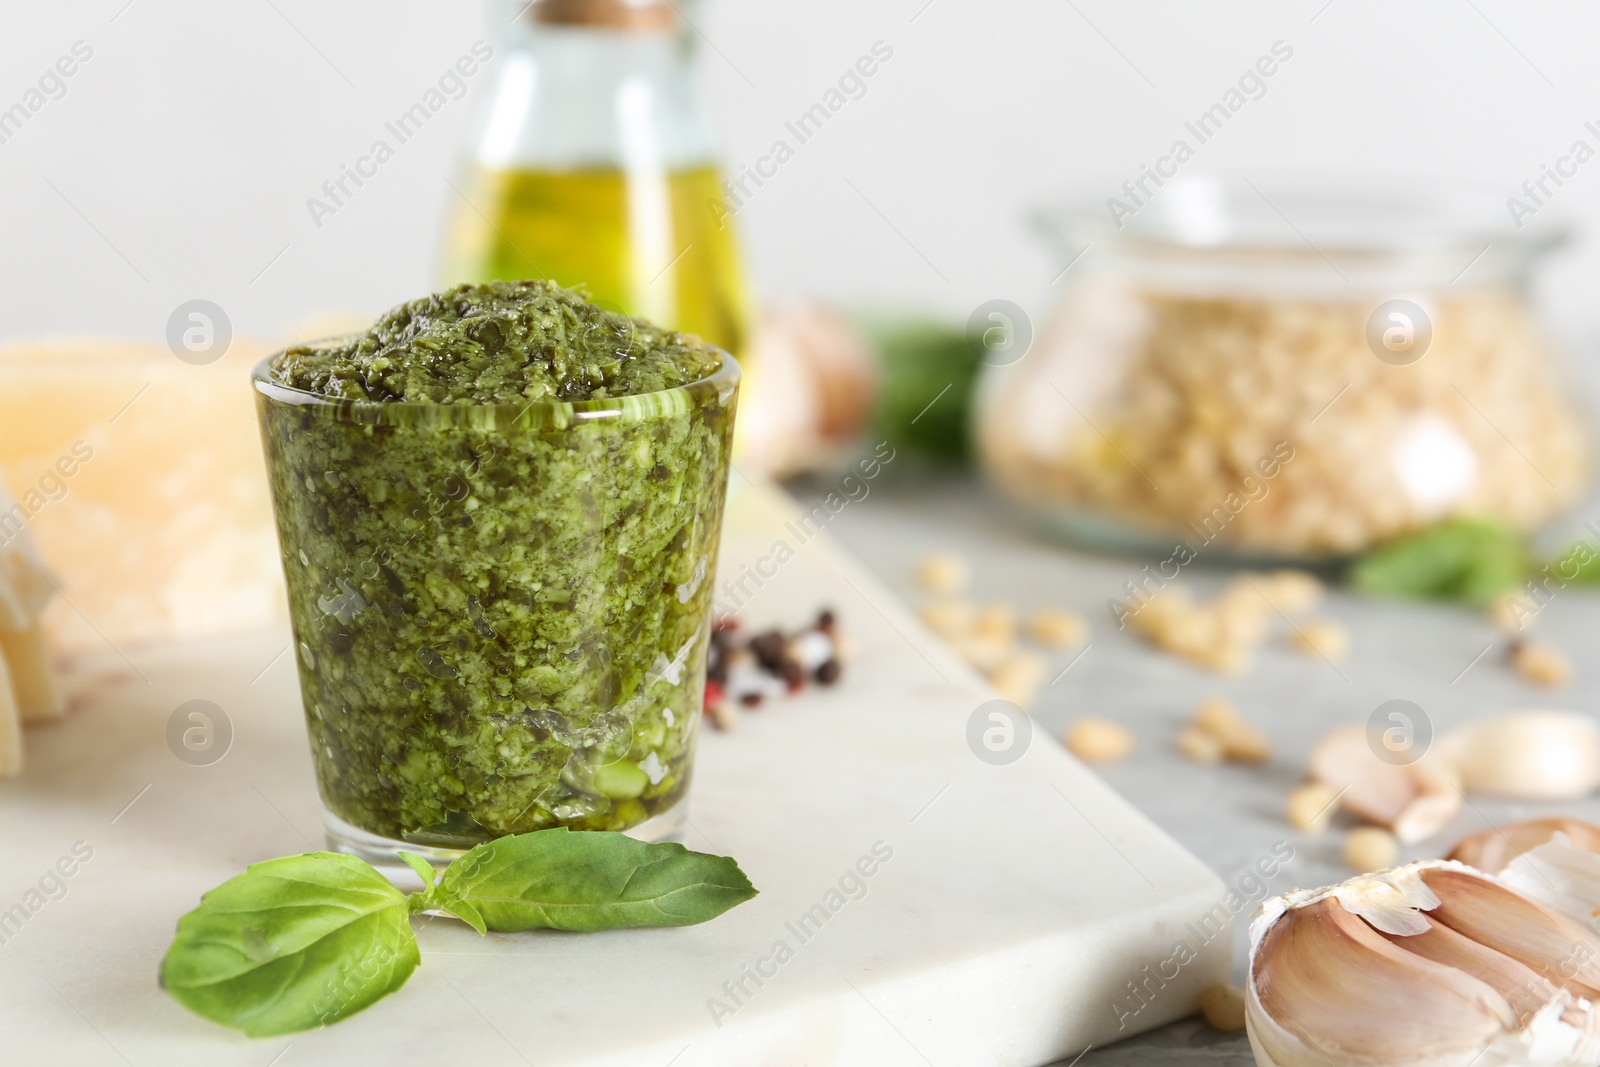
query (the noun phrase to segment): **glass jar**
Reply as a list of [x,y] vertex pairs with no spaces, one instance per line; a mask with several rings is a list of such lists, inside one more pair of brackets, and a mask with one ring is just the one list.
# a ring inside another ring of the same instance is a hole
[[600,305],[685,332],[744,358],[747,326],[744,283],[735,237],[716,164],[711,123],[693,81],[694,42],[675,0],[510,0],[503,10],[507,27],[497,52],[495,81],[479,118],[468,161],[469,174],[454,200],[444,271],[446,283],[543,278],[584,290]]
[[701,381],[661,392],[599,400],[491,405],[336,400],[274,383],[268,359],[255,369],[254,384],[287,582],[302,696],[328,835],[333,846],[390,865],[401,848],[442,860],[493,837],[557,826],[625,831],[656,840],[679,829],[702,706],[711,601],[740,368],[726,356],[719,370]]
[[1046,216],[1041,221],[1071,262],[1071,287],[1055,320],[1021,358],[991,355],[980,389],[975,433],[985,469],[995,482],[1076,539],[1119,548],[1212,550],[1251,557],[1338,558],[1454,515],[1490,516],[1529,531],[1580,500],[1589,478],[1592,443],[1556,357],[1530,309],[1526,286],[1532,264],[1565,237],[1553,224],[1513,228],[1499,200],[1466,192],[1284,188],[1186,175],[1144,200]]

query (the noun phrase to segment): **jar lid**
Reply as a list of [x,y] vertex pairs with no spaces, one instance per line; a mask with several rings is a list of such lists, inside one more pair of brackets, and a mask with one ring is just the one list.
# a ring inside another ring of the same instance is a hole
[[1144,244],[1218,250],[1300,248],[1372,253],[1494,244],[1537,246],[1559,243],[1569,233],[1565,220],[1532,208],[1520,217],[1509,212],[1504,192],[1454,184],[1426,184],[1357,179],[1343,181],[1233,177],[1199,173],[1177,175],[1158,184],[1154,177],[1110,187],[1111,197],[1039,214],[1046,229]]
[[680,16],[671,0],[537,0],[529,7],[529,17],[538,24],[649,32],[677,30]]
[[1093,247],[1096,261],[1131,265],[1148,283],[1218,292],[1348,290],[1352,285],[1370,289],[1439,287],[1466,277],[1478,284],[1521,279],[1540,256],[1565,242],[1572,229],[1554,210],[1511,214],[1503,192],[1452,183],[1423,184],[1373,179],[1330,180],[1184,173],[1157,183],[1153,176],[1107,187],[1112,196],[1039,212],[1035,221],[1070,264]]

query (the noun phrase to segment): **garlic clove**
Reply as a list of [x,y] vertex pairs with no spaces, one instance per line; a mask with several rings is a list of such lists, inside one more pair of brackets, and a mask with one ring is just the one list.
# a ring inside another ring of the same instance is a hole
[[1437,833],[1454,820],[1461,810],[1465,798],[1458,789],[1447,791],[1419,792],[1394,821],[1392,828],[1400,843],[1411,844],[1425,840]]
[[1402,843],[1411,844],[1432,836],[1456,817],[1463,803],[1456,772],[1449,764],[1430,753],[1408,766],[1388,763],[1371,750],[1364,727],[1354,725],[1336,729],[1322,739],[1311,754],[1310,769],[1312,777],[1340,793],[1340,806],[1365,821],[1391,828]]
[[[1555,973],[1575,951],[1587,952],[1587,930],[1563,944],[1576,924],[1463,865],[1448,861],[1424,861],[1314,891],[1297,891],[1265,902],[1253,921],[1246,1002],[1248,1032],[1259,1067],[1345,1067],[1349,1065],[1424,1067],[1506,1067],[1537,1064],[1570,1067],[1600,1062],[1600,1010],[1572,990],[1585,984]],[[1568,971],[1587,979],[1579,966]]]
[[1586,796],[1600,784],[1600,726],[1589,716],[1567,711],[1527,710],[1484,720],[1452,730],[1440,739],[1440,748],[1446,760],[1459,768],[1466,790],[1524,800],[1570,800]]
[[1362,819],[1389,826],[1415,795],[1416,790],[1410,775],[1403,768],[1381,761],[1368,746],[1365,730],[1359,726],[1340,727],[1326,735],[1311,752],[1310,771],[1312,776],[1340,793],[1342,806]]
[[1428,919],[1429,928],[1425,933],[1409,936],[1391,936],[1390,940],[1404,950],[1464,972],[1486,983],[1504,998],[1518,1017],[1529,1017],[1556,998],[1559,988],[1523,962],[1479,942],[1433,919]]
[[1586,851],[1600,853],[1600,827],[1570,817],[1552,817],[1524,821],[1492,828],[1470,835],[1458,842],[1447,858],[1461,862],[1491,874],[1499,874],[1517,857],[1552,840],[1557,833],[1564,833],[1573,846]]
[[1428,913],[1431,919],[1537,970],[1576,996],[1592,998],[1600,994],[1600,937],[1570,917],[1467,869],[1441,867],[1422,871],[1423,882],[1441,898],[1441,904]]

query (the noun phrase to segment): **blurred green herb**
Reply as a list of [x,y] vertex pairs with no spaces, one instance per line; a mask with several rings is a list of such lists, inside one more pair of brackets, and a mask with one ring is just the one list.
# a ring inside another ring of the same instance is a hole
[[981,365],[982,345],[968,338],[964,330],[932,321],[904,321],[864,326],[878,347],[884,378],[876,421],[878,434],[913,455],[941,464],[963,464],[971,455],[970,426],[972,398]]
[[707,921],[758,894],[732,859],[693,852],[678,844],[648,844],[615,832],[574,832],[561,828],[503,838],[471,850],[439,874],[423,858],[402,852],[401,857],[423,881],[424,890],[407,896],[367,863],[344,854],[313,853],[257,863],[202,897],[200,906],[183,917],[161,967],[160,982],[170,995],[197,1014],[255,1037],[290,1033],[335,1022],[359,1011],[401,987],[421,960],[409,916],[424,911],[447,911],[483,934],[543,928],[590,931],[640,926],[683,926]]
[[1381,546],[1356,561],[1348,574],[1353,587],[1373,595],[1399,598],[1452,600],[1482,607],[1525,582],[1532,562],[1522,535],[1509,525],[1491,519],[1451,519]]
[[1557,559],[1542,569],[1552,573],[1558,582],[1582,585],[1600,585],[1600,553],[1589,543],[1581,541],[1575,543]]

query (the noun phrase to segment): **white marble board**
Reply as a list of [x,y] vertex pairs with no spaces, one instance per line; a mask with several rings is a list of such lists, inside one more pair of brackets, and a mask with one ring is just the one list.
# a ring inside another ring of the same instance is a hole
[[[286,1038],[250,1040],[190,1015],[156,988],[157,967],[178,919],[207,890],[260,859],[322,847],[317,804],[286,633],[106,656],[98,667],[123,671],[64,723],[30,732],[28,770],[0,787],[6,841],[0,865],[0,913],[22,904],[28,917],[0,930],[0,1060],[30,1067],[300,1065],[413,1062],[661,1067],[863,1065],[1042,1065],[1190,1013],[1200,990],[1227,976],[1230,938],[1198,939],[1190,925],[1222,899],[1223,883],[1039,730],[1020,760],[1000,767],[978,760],[966,742],[970,713],[994,695],[825,535],[800,540],[786,499],[744,484],[731,501],[722,573],[735,575],[785,542],[794,552],[748,601],[749,621],[800,624],[824,603],[837,609],[860,649],[840,686],[768,705],[730,734],[703,732],[686,844],[735,856],[763,893],[716,921],[690,929],[479,936],[447,918],[420,923],[423,964],[401,991],[339,1026]],[[229,755],[210,767],[186,766],[167,748],[166,721],[178,704],[198,697],[223,707],[236,733]],[[54,898],[29,893],[76,843],[93,851]],[[1181,940],[1196,950],[1171,981],[1150,982]],[[723,983],[738,983],[749,967],[771,974],[735,1002]],[[793,924],[820,903],[829,917],[802,942]],[[844,877],[878,848],[862,891]],[[1151,991],[1145,1007],[1128,993],[1135,980]],[[780,940],[793,954],[769,963]]]

